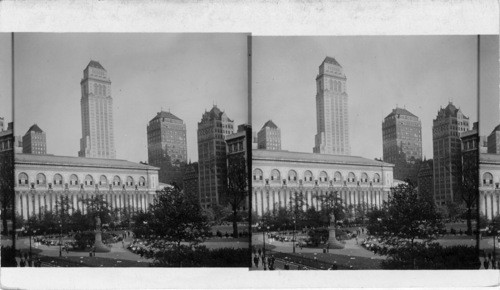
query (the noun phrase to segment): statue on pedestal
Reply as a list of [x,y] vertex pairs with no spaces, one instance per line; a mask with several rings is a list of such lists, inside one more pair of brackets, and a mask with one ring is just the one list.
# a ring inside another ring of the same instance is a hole
[[103,243],[102,241],[101,230],[101,220],[99,216],[96,216],[95,220],[96,220],[95,236],[94,251],[97,252],[110,252],[110,248]]
[[329,232],[329,235],[327,243],[330,250],[331,249],[340,249],[344,248],[344,244],[343,244],[336,239],[336,222],[334,213],[331,213],[330,216],[330,223],[328,228]]

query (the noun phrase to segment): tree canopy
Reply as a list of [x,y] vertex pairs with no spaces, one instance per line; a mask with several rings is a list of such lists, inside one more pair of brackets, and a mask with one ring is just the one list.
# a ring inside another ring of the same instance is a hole
[[383,209],[372,211],[369,215],[369,224],[367,228],[371,234],[387,239],[397,239],[398,241],[405,240],[413,244],[416,238],[429,241],[435,239],[444,226],[440,216],[437,212],[433,203],[420,196],[413,185],[401,184],[393,189],[388,201],[384,203]]

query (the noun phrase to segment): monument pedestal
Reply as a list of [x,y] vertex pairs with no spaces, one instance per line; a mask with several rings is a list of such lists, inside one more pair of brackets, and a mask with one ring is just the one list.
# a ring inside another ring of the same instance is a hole
[[95,234],[95,242],[94,244],[95,252],[110,252],[111,249],[102,242],[102,238],[101,233],[100,231],[96,231]]
[[329,249],[342,249],[345,247],[343,243],[339,242],[336,238],[335,227],[329,227],[329,237],[327,243],[329,247]]

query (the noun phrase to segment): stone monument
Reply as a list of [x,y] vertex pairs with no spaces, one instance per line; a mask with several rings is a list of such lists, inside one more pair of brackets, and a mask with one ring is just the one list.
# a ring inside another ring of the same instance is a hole
[[334,214],[332,213],[330,216],[330,223],[328,228],[329,232],[329,237],[327,242],[329,249],[342,249],[344,248],[344,244],[340,242],[336,239],[336,223]]
[[101,221],[98,215],[96,218],[96,222],[95,239],[94,248],[95,252],[110,252],[111,249],[102,242],[102,238],[101,233],[102,233],[101,228]]

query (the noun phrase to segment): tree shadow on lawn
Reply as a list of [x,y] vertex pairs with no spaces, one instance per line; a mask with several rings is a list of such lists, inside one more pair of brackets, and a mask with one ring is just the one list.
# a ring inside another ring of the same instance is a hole
[[40,256],[42,263],[52,265],[49,267],[148,267],[150,266],[148,261],[141,262],[121,259],[117,259],[97,257],[79,257],[75,256],[59,257],[54,257]]

